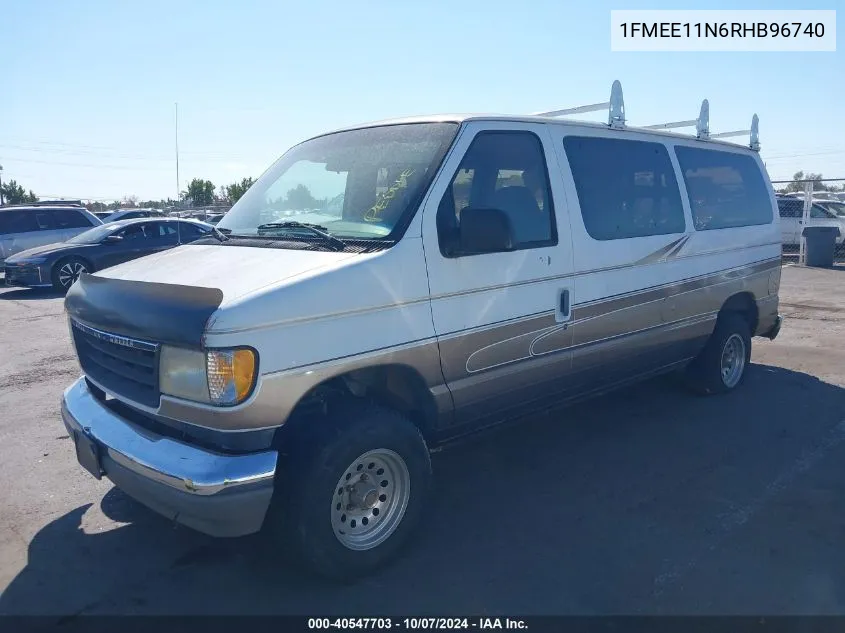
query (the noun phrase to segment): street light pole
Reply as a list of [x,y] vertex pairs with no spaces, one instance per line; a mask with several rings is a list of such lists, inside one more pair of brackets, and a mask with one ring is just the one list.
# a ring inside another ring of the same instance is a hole
[[3,168],[1,164],[0,167],[0,206],[3,206],[4,202],[3,196],[2,181],[2,174]]

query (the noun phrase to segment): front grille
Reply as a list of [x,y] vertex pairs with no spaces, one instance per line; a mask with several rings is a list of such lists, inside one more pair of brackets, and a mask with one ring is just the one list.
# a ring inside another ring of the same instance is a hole
[[18,282],[32,284],[41,284],[41,278],[38,266],[34,265],[10,265],[6,264],[4,268],[4,275],[7,285],[13,285]]
[[86,375],[96,383],[117,395],[148,406],[158,407],[160,398],[158,379],[159,344],[116,335],[89,327],[71,319],[73,337],[80,364]]

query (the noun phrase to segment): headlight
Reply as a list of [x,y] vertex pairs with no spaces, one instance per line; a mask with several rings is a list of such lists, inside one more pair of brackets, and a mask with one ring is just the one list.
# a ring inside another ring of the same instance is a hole
[[254,387],[257,367],[257,357],[255,352],[249,348],[219,349],[199,351],[167,346],[161,348],[159,379],[161,391],[166,394],[199,402],[228,406],[238,404],[247,398]]
[[46,256],[42,257],[37,257],[28,257],[16,260],[14,263],[24,265],[38,265],[42,264],[46,262],[48,258]]
[[208,350],[206,357],[206,368],[208,384],[208,389],[212,403],[222,405],[233,405],[241,402],[248,397],[253,388],[256,368],[256,356],[253,350],[245,348],[226,350]]

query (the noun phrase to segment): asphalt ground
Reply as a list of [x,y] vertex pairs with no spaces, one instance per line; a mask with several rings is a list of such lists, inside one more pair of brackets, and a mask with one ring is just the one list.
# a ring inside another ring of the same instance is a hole
[[353,615],[584,614],[845,614],[845,301],[845,269],[826,270],[787,266],[783,272],[780,309],[787,318],[778,340],[753,339],[753,362],[739,392],[709,399],[691,395],[670,379],[660,378],[599,399],[487,432],[434,456],[435,492],[418,533],[399,559],[379,573],[349,585],[331,585],[311,579],[269,552],[266,539],[216,540],[169,523],[79,467],[59,415],[59,396],[79,373],[69,341],[61,297],[40,290],[0,289],[0,614],[42,614],[71,617],[82,614],[340,614]]

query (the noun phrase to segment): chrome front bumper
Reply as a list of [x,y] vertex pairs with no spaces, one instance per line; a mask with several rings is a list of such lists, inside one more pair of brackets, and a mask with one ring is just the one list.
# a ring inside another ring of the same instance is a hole
[[[119,488],[143,504],[177,522],[214,536],[240,536],[258,531],[261,527],[271,499],[278,455],[276,451],[232,455],[213,452],[153,433],[119,416],[93,395],[83,376],[65,391],[62,402],[62,418],[71,437],[77,445],[78,460],[96,476],[105,475]],[[87,454],[82,446],[93,447],[94,457],[79,458],[80,453]]]

